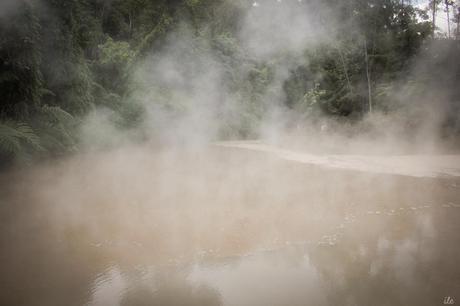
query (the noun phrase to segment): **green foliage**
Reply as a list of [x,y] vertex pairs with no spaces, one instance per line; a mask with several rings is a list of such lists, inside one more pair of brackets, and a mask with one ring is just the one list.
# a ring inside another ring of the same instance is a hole
[[307,113],[314,107],[320,103],[323,97],[326,93],[326,91],[319,88],[320,86],[319,84],[315,84],[315,88],[311,89],[304,95],[302,103],[298,106],[300,107],[299,111],[302,113]]
[[45,105],[40,110],[31,124],[33,124],[34,128],[39,132],[41,143],[47,154],[58,155],[67,153],[74,150],[76,145],[76,137],[74,134],[75,128],[78,124],[78,121],[72,115],[58,107]]
[[0,117],[2,116],[17,120],[24,120],[40,104],[41,90],[43,83],[42,73],[40,67],[42,55],[42,51],[40,47],[40,33],[41,27],[35,11],[32,5],[23,3],[20,12],[13,16],[11,22],[5,25],[0,24],[0,95],[2,99],[2,105],[0,109]]
[[4,166],[3,163],[10,161],[14,161],[19,160],[26,161],[30,158],[30,154],[43,150],[39,138],[31,127],[24,123],[17,122],[9,120],[9,121],[0,122],[0,165]]
[[135,54],[131,49],[129,43],[122,41],[118,42],[114,42],[112,38],[109,37],[105,43],[99,46],[100,56],[99,60],[102,65],[127,66],[133,61]]
[[[232,106],[223,120],[222,137],[253,137],[257,126],[269,109],[269,98],[284,97],[283,104],[303,118],[320,114],[338,117],[359,118],[368,111],[369,95],[374,100],[375,108],[386,112],[400,110],[409,98],[429,95],[425,89],[436,83],[439,88],[455,87],[452,82],[458,75],[452,63],[438,61],[432,56],[427,69],[416,78],[408,77],[414,58],[426,49],[432,48],[433,54],[440,54],[435,45],[441,45],[443,41],[436,41],[431,48],[427,43],[432,37],[433,26],[429,12],[400,1],[333,0],[309,1],[314,14],[323,19],[332,12],[337,18],[338,30],[321,45],[304,49],[303,64],[291,66],[280,95],[274,88],[277,66],[291,56],[285,54],[262,60],[251,57],[241,42],[239,33],[241,22],[251,8],[252,0],[41,0],[37,6],[34,1],[22,1],[17,10],[0,23],[0,118],[0,158],[7,160],[20,160],[32,156],[62,155],[79,149],[77,132],[80,128],[81,119],[97,107],[108,108],[118,129],[134,129],[143,123],[145,110],[139,101],[145,99],[155,100],[156,106],[178,117],[194,107],[187,91],[162,84],[145,85],[133,79],[134,68],[148,56],[162,54],[168,44],[168,37],[172,32],[177,37],[193,35],[189,42],[185,42],[181,60],[184,66],[193,65],[202,70],[184,74],[191,84],[199,74],[209,69],[200,58],[210,58],[217,62],[223,75],[222,88],[231,94]],[[438,58],[456,58],[457,43],[442,48],[452,53]],[[449,101],[458,101],[460,93],[451,90]],[[458,112],[457,104],[452,102],[449,106],[453,114]],[[458,118],[453,115],[451,126],[459,127]],[[145,88],[135,98],[132,94],[140,86]],[[329,22],[325,22],[323,27],[330,28]]]

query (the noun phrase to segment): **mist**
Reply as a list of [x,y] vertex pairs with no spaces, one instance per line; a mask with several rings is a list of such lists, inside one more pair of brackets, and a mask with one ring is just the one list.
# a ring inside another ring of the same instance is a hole
[[1,10],[0,19],[6,19],[6,17],[10,15],[16,11],[19,7],[20,6],[20,2],[18,1],[10,0],[7,0],[3,1],[0,7]]
[[44,1],[36,2],[3,1],[0,5],[0,32],[5,37],[1,42],[0,94],[6,105],[0,109],[0,258],[2,290],[0,304],[15,305],[432,305],[458,299],[458,241],[460,209],[459,98],[459,40],[436,37],[427,13],[407,3],[396,1],[309,1],[305,0],[225,1]]
[[[134,71],[128,82],[134,87],[124,99],[142,110],[141,123],[133,130],[121,130],[117,128],[117,114],[108,117],[109,110],[97,110],[88,114],[80,135],[82,142],[96,147],[105,140],[116,139],[115,144],[142,139],[160,143],[192,145],[205,145],[220,140],[257,139],[270,143],[307,148],[324,153],[343,153],[402,154],[447,153],[457,151],[458,145],[456,133],[458,129],[457,119],[452,117],[458,107],[454,102],[458,93],[454,82],[458,79],[458,67],[452,48],[444,44],[425,42],[406,65],[402,74],[390,82],[376,76],[371,90],[375,92],[374,103],[378,103],[372,113],[368,110],[366,80],[359,81],[351,94],[360,95],[357,110],[344,117],[334,117],[334,111],[313,109],[321,103],[298,101],[311,104],[307,113],[295,106],[286,105],[286,84],[299,67],[309,70],[312,64],[304,51],[325,48],[336,50],[338,58],[346,55],[336,41],[342,27],[335,12],[325,4],[303,1],[262,1],[246,4],[235,37],[219,36],[218,44],[212,41],[210,30],[205,24],[200,34],[193,33],[191,21],[185,16],[175,31],[166,36],[159,48],[134,65]],[[263,67],[265,73],[264,88],[258,93],[257,102],[249,106],[246,100],[244,89],[235,87],[252,77],[255,67]],[[345,26],[360,39],[366,30],[351,22]],[[312,72],[316,80],[307,80],[310,93],[323,77],[320,72]],[[426,79],[431,71],[435,71],[443,81]],[[360,61],[364,62],[364,54],[358,54]]]

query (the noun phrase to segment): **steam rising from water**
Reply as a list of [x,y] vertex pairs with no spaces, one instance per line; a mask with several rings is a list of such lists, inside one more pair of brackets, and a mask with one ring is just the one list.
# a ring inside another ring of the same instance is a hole
[[[263,94],[261,106],[251,106],[231,85],[237,80],[246,80],[252,67],[236,62],[230,62],[216,50],[204,36],[198,37],[188,30],[188,24],[184,23],[173,33],[169,34],[162,47],[140,63],[132,81],[136,88],[128,99],[144,108],[144,119],[141,129],[147,137],[155,140],[192,145],[203,144],[219,139],[225,131],[248,125],[255,137],[265,136],[271,138],[278,134],[288,120],[287,111],[282,104],[284,100],[283,83],[289,76],[289,70],[306,63],[302,53],[305,48],[316,46],[332,38],[326,31],[332,24],[332,20],[327,27],[321,27],[318,19],[313,16],[309,6],[297,1],[286,1],[282,3],[274,1],[265,1],[258,6],[249,8],[239,26],[237,41],[227,37],[222,37],[223,43],[234,52],[243,52],[235,57],[245,58],[262,65],[268,61],[275,66],[267,91]],[[116,128],[112,128],[105,111],[97,111],[102,114],[101,120],[97,120],[97,115],[91,114],[88,118],[88,125],[84,125],[82,140],[91,143],[102,138],[120,139],[109,131],[119,134]],[[254,113],[254,107],[261,107],[258,117],[247,119],[249,113]],[[241,45],[241,50],[232,50],[232,43]],[[229,67],[233,68],[236,75],[229,75]],[[231,138],[238,136],[233,135],[226,133]],[[93,133],[102,133],[96,137]]]
[[[251,153],[236,149],[215,147],[189,150],[160,150],[133,146],[111,152],[86,154],[29,172],[2,177],[0,246],[3,250],[1,260],[4,289],[0,299],[8,304],[36,302],[40,304],[85,304],[104,305],[114,303],[131,305],[137,301],[157,305],[195,304],[200,305],[265,305],[266,298],[301,306],[307,299],[328,306],[323,297],[366,299],[355,279],[369,280],[374,285],[390,280],[408,290],[418,290],[426,284],[426,272],[437,277],[445,290],[455,290],[455,283],[448,276],[460,252],[453,242],[458,232],[459,180],[425,179],[329,170],[280,160],[263,153]],[[431,302],[441,285],[434,280],[421,296]],[[310,288],[332,288],[312,296],[305,296],[295,280]],[[248,272],[253,278],[251,290],[239,287]],[[386,297],[392,301],[399,300],[398,293]],[[366,286],[368,294],[375,293],[375,288]],[[260,288],[272,288],[262,294]],[[447,247],[451,253],[438,251]]]
[[[442,78],[448,82],[424,83],[430,94],[415,95],[413,84],[433,66],[433,58],[442,61],[450,56],[441,48],[421,52],[404,78],[386,94],[386,100],[397,106],[395,111],[378,110],[355,122],[314,113],[305,119],[284,104],[286,99],[283,86],[293,70],[302,65],[309,67],[303,51],[326,45],[334,49],[341,48],[332,43],[340,31],[333,12],[320,4],[295,1],[264,1],[249,7],[240,24],[236,38],[221,36],[221,43],[225,45],[227,52],[235,52],[233,62],[212,45],[206,34],[198,36],[190,31],[186,21],[167,37],[160,48],[148,56],[137,65],[131,82],[134,88],[126,99],[128,103],[141,107],[143,111],[141,127],[127,131],[118,129],[109,110],[100,109],[90,114],[82,127],[81,140],[91,148],[107,142],[113,145],[127,144],[140,136],[158,144],[200,146],[216,140],[242,138],[240,130],[245,130],[245,137],[258,138],[271,143],[318,152],[341,153],[360,153],[364,151],[375,154],[436,153],[451,151],[459,144],[450,134],[442,132],[443,125],[455,111],[449,103],[452,92],[455,88],[451,82],[456,79],[456,70],[446,71]],[[261,94],[259,105],[252,105],[233,84],[247,81],[253,68],[246,63],[262,65],[269,63],[272,69],[269,73],[267,90]],[[241,48],[235,49],[237,43]]]
[[[434,219],[441,228],[443,221],[458,215],[459,184],[456,180],[419,179],[364,173],[329,170],[280,160],[268,155],[208,145],[221,138],[225,128],[245,124],[244,116],[250,107],[230,85],[227,66],[239,64],[222,60],[206,39],[197,37],[183,24],[181,29],[169,35],[162,49],[151,54],[137,67],[132,82],[136,88],[126,99],[144,109],[142,126],[135,130],[122,131],[114,124],[113,113],[105,109],[98,109],[87,116],[81,132],[82,141],[90,149],[106,142],[117,148],[107,152],[91,151],[23,173],[17,173],[2,177],[2,184],[1,233],[3,274],[11,277],[7,285],[9,289],[0,300],[18,303],[18,297],[36,297],[40,301],[67,302],[66,291],[76,294],[75,303],[119,300],[119,296],[104,296],[104,288],[112,286],[120,289],[128,301],[146,295],[148,301],[153,291],[141,286],[140,291],[124,291],[128,281],[121,276],[123,268],[141,267],[141,278],[148,274],[144,267],[187,264],[196,260],[222,258],[283,249],[291,245],[310,245],[335,248],[357,217],[363,222],[351,231],[351,247],[329,252],[316,249],[312,251],[313,268],[304,254],[287,257],[295,266],[283,271],[298,280],[312,282],[320,275],[330,281],[338,274],[355,286],[356,276],[375,275],[384,278],[386,259],[391,258],[408,284],[415,274],[411,259],[436,264],[441,272],[448,270],[433,250],[416,257],[416,249],[424,250],[422,238],[435,236]],[[255,132],[252,136],[283,146],[320,154],[326,153],[397,154],[416,151],[433,152],[446,150],[439,142],[439,125],[446,113],[442,94],[434,87],[432,96],[409,102],[405,86],[394,91],[393,96],[406,104],[421,122],[414,133],[405,135],[408,128],[406,119],[391,114],[375,113],[354,124],[318,117],[299,123],[292,111],[283,106],[283,85],[292,69],[301,64],[308,65],[301,53],[303,49],[330,42],[335,25],[332,13],[325,26],[316,17],[314,8],[298,1],[260,1],[259,5],[249,8],[238,33],[244,55],[259,64],[272,59],[274,70],[269,89],[263,95],[263,110],[253,125]],[[175,293],[185,293],[183,299],[207,305],[219,304],[219,294],[207,286],[189,289],[185,275],[169,275],[166,268],[164,280],[160,276],[156,302],[167,304]],[[195,267],[190,277],[212,284],[222,272],[227,278],[225,267],[207,272]],[[58,294],[48,297],[46,288],[41,291],[33,286],[41,280],[45,274],[47,288],[56,288]],[[347,269],[356,258],[366,258],[366,265]],[[235,70],[244,77],[250,73],[250,67],[242,66]],[[249,266],[267,270],[265,261],[257,261]],[[443,228],[450,238],[455,237],[456,227]],[[334,283],[340,296],[350,288]],[[133,144],[140,133],[147,141],[141,145]],[[219,284],[225,291],[235,288],[224,281]],[[424,57],[413,68],[415,76],[424,62]],[[6,1],[1,8],[13,9],[14,1]],[[444,203],[451,214],[446,216],[439,212]],[[458,250],[454,248],[447,261],[450,265]],[[367,300],[358,292],[353,292],[359,301]],[[318,304],[326,303],[323,297],[317,297]],[[299,267],[308,274],[295,274]],[[30,276],[32,285],[21,281]],[[87,289],[94,282],[98,290]],[[302,298],[302,291],[290,290]],[[285,277],[274,270],[275,277]],[[394,240],[394,248],[387,245]]]

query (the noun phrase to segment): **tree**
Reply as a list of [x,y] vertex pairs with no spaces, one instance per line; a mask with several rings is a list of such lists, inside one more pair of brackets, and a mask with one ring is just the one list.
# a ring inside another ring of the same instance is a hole
[[442,0],[430,0],[429,5],[430,9],[432,13],[432,20],[433,36],[434,38],[436,27],[436,18],[439,4],[441,4]]

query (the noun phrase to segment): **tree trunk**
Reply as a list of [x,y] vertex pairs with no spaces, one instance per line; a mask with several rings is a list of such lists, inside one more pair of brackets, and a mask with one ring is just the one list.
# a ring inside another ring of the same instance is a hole
[[459,40],[460,38],[460,8],[457,8],[458,12],[457,10],[457,26],[456,39]]
[[437,3],[436,0],[432,0],[432,16],[433,32],[433,37],[435,36],[436,20]]
[[365,36],[364,41],[364,47],[365,57],[366,69],[366,73],[368,89],[368,99],[369,113],[372,113],[373,107],[372,98],[371,79],[370,71],[369,66],[369,60],[367,48],[367,39]]
[[133,29],[133,19],[132,12],[130,12],[128,13],[129,23],[129,34],[130,38],[132,37]]
[[348,89],[350,94],[352,94],[352,88],[345,61],[345,59],[339,46],[337,45],[336,47],[338,51],[339,55],[342,65],[344,73],[346,78]]
[[449,0],[445,0],[446,11],[447,17],[448,33],[448,38],[449,40],[451,36],[450,21],[449,4]]

